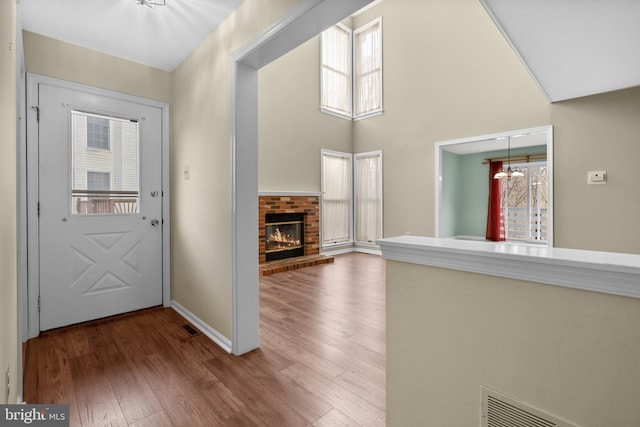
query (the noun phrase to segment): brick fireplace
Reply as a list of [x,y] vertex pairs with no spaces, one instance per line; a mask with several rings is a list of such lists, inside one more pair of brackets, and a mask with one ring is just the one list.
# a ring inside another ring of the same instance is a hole
[[320,254],[320,232],[319,213],[320,200],[319,196],[308,195],[260,195],[259,200],[259,263],[262,264],[266,263],[266,218],[267,214],[278,214],[299,213],[304,215],[304,240],[304,257]]

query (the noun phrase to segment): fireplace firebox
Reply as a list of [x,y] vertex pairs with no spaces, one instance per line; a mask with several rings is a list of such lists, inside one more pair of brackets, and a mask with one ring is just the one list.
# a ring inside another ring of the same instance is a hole
[[304,256],[304,213],[280,213],[276,214],[265,214],[265,249],[266,262],[270,261],[300,256]]

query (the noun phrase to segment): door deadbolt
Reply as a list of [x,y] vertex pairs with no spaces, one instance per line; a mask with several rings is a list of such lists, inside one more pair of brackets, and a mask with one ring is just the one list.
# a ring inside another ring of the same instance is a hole
[[154,218],[150,221],[151,225],[155,227],[158,226],[159,222],[159,220]]

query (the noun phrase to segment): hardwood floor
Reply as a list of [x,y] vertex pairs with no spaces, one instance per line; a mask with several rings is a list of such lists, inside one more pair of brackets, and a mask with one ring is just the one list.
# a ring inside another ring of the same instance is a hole
[[240,357],[227,354],[202,334],[193,336],[182,326],[188,323],[172,309],[154,308],[47,332],[27,343],[23,398],[29,403],[69,403],[71,426],[288,426],[381,426],[385,424],[385,263],[380,256],[353,253],[336,256],[334,263],[260,277],[261,348]]

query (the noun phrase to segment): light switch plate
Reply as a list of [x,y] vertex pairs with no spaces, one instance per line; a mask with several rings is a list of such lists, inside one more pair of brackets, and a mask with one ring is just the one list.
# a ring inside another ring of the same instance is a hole
[[606,184],[606,171],[589,171],[588,174],[588,184]]

